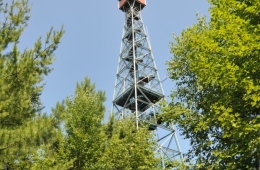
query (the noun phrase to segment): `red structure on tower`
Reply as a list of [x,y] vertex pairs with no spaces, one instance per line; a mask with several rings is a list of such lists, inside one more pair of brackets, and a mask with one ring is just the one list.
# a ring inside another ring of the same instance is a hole
[[135,4],[134,5],[135,8],[139,8],[141,11],[146,5],[146,0],[135,0],[137,1],[132,0],[132,2],[131,2],[128,0],[120,0],[119,3],[119,10],[120,8],[123,12],[124,11],[131,8],[131,4]]

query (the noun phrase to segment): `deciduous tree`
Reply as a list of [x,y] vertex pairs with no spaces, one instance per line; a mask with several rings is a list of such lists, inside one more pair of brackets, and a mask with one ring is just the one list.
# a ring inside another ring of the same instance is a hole
[[116,120],[112,117],[111,117],[109,122],[105,125],[106,141],[104,149],[104,152],[99,160],[98,165],[99,163],[99,168],[104,170],[109,169],[127,169],[150,170],[159,170],[160,166],[158,157],[156,157],[155,153],[155,149],[156,143],[151,132],[150,132],[146,126],[136,129],[135,123],[132,119]]
[[105,140],[102,135],[102,121],[104,116],[105,110],[104,102],[105,100],[105,96],[104,92],[100,91],[96,91],[94,84],[91,84],[89,79],[85,77],[85,80],[77,85],[75,93],[73,96],[67,98],[64,105],[65,107],[64,111],[65,115],[65,140],[63,146],[64,154],[63,158],[69,160],[73,160],[73,167],[70,169],[98,169],[96,166],[99,159],[103,153],[104,143]]
[[171,79],[177,81],[177,91],[172,95],[173,101],[165,110],[164,120],[169,121],[174,121],[184,136],[190,140],[191,148],[188,154],[188,159],[196,159],[199,169],[259,169],[260,165],[260,101],[260,71],[259,67],[260,55],[260,0],[245,1],[237,0],[208,0],[211,5],[209,22],[203,17],[198,18],[198,23],[188,28],[182,32],[180,36],[173,36],[176,42],[171,44],[171,51],[175,56],[167,63]]
[[65,160],[74,162],[71,169],[83,169],[94,170],[98,169],[102,170],[113,169],[142,169],[144,170],[159,169],[158,164],[159,166],[158,160],[154,154],[155,143],[152,134],[148,131],[146,127],[137,130],[134,123],[131,119],[119,120],[112,118],[106,123],[102,123],[104,118],[105,110],[104,104],[105,98],[104,92],[95,90],[95,84],[91,84],[89,79],[85,77],[85,80],[77,85],[76,90],[74,95],[66,99],[60,112],[64,112],[65,118],[64,117],[65,125],[64,129],[65,139],[64,143],[60,145],[59,155],[63,158],[59,161]]

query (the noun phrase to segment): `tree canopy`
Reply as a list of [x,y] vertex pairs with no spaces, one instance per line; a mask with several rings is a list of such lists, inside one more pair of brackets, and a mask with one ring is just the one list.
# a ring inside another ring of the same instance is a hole
[[199,17],[197,24],[193,25],[182,32],[180,36],[173,35],[175,42],[171,44],[171,52],[174,56],[167,64],[171,79],[177,82],[177,89],[172,95],[172,102],[165,109],[164,119],[167,121],[174,121],[177,125],[183,135],[190,140],[191,148],[188,154],[187,160],[196,159],[198,169],[259,169],[260,165],[260,101],[260,71],[259,67],[260,55],[260,0],[245,1],[237,0],[208,0],[211,5],[209,10],[210,14],[210,19],[208,23],[206,17]]

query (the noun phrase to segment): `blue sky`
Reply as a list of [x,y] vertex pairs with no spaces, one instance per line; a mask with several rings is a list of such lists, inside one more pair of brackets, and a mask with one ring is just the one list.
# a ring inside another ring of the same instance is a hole
[[[29,0],[32,5],[31,16],[28,26],[21,38],[21,48],[30,48],[39,36],[44,37],[46,32],[48,32],[52,25],[55,29],[60,29],[63,25],[66,32],[56,53],[56,60],[52,66],[54,70],[44,81],[46,84],[42,97],[42,101],[45,107],[45,111],[49,113],[51,108],[55,106],[56,102],[61,100],[74,93],[76,83],[81,81],[87,76],[95,83],[98,90],[102,90],[106,92],[107,100],[105,104],[107,108],[107,113],[111,109],[116,70],[119,53],[124,20],[124,13],[117,9],[118,0],[97,0],[99,1],[81,0],[70,1],[62,0]],[[170,60],[172,56],[169,43],[172,41],[172,33],[180,34],[182,30],[196,23],[196,13],[208,16],[208,11],[209,5],[206,0],[147,0],[147,5],[142,12],[142,16],[144,23],[148,30],[152,48],[156,63],[161,79],[164,79],[166,75],[166,67],[165,62]],[[174,89],[174,83],[170,80],[165,80],[163,85],[166,96],[170,95],[170,91]],[[189,147],[188,141],[179,136],[179,141],[183,152],[185,153]]]

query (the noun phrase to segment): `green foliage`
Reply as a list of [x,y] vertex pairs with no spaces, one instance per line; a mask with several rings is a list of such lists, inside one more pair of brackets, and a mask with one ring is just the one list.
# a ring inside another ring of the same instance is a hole
[[198,23],[183,31],[180,36],[174,36],[176,43],[172,43],[171,50],[174,56],[168,63],[168,69],[173,80],[177,80],[177,92],[172,94],[173,101],[165,110],[164,120],[173,120],[178,126],[183,135],[190,140],[192,149],[189,151],[188,158],[191,159],[196,158],[199,169],[258,169],[260,156],[260,116],[259,112],[260,104],[260,71],[259,67],[260,47],[260,19],[260,0],[243,1],[235,0],[209,0],[211,5],[210,12],[211,17],[208,24],[204,17],[198,18]]
[[43,89],[43,84],[41,83],[43,76],[48,74],[51,70],[48,66],[54,61],[53,54],[56,48],[64,31],[53,31],[52,29],[48,32],[44,44],[40,38],[37,40],[32,49],[27,49],[22,52],[18,50],[19,39],[24,29],[29,18],[30,9],[28,7],[28,2],[24,0],[20,1],[14,1],[10,5],[1,3],[0,11],[4,16],[4,21],[0,23],[0,73],[1,77],[0,84],[0,93],[1,97],[0,102],[0,108],[1,112],[0,119],[0,126],[9,128],[21,125],[32,118],[42,108],[39,97]]
[[105,100],[105,96],[104,92],[100,91],[95,92],[95,85],[91,84],[89,79],[87,77],[82,83],[78,84],[74,96],[67,98],[64,105],[65,105],[64,114],[65,112],[65,130],[66,138],[63,145],[64,151],[64,158],[68,160],[73,160],[73,169],[96,169],[96,163],[102,154],[102,145],[104,140],[101,132],[102,128],[101,122],[104,116],[105,108],[103,103]]
[[105,110],[104,104],[105,97],[104,92],[95,90],[95,85],[90,83],[90,81],[87,77],[83,82],[77,85],[75,93],[72,97],[67,98],[63,105],[63,109],[59,110],[64,113],[65,127],[65,141],[60,146],[59,154],[62,160],[73,161],[73,166],[69,169],[86,169],[90,170],[103,169],[105,170],[110,169],[144,169],[142,170],[158,169],[158,161],[154,156],[154,142],[151,135],[146,128],[137,130],[133,121],[127,119],[125,120],[116,120],[111,117],[107,124],[102,124]]
[[55,128],[59,122],[54,115],[48,116],[39,114],[42,107],[40,100],[40,95],[43,89],[42,78],[51,71],[50,65],[54,59],[54,52],[58,45],[63,34],[63,30],[57,31],[50,30],[47,34],[46,38],[44,42],[39,38],[31,49],[22,50],[22,52],[18,49],[20,37],[26,26],[29,19],[29,14],[30,10],[27,0],[14,0],[8,4],[1,0],[0,3],[0,16],[2,21],[0,23],[0,110],[0,167],[5,167],[13,169],[30,169],[34,160],[34,156],[40,146],[54,149],[52,144],[59,140],[59,128]]
[[11,130],[9,129],[0,129],[1,140],[0,157],[0,165],[3,165],[9,168],[20,169],[31,169],[34,163],[36,162],[38,153],[39,150],[43,150],[46,154],[50,155],[57,150],[57,146],[63,138],[60,134],[59,129],[55,128],[55,117],[39,116],[34,118],[36,119],[25,124],[17,128]]
[[133,121],[128,119],[122,120],[115,120],[111,116],[109,123],[105,127],[105,131],[107,135],[107,140],[106,140],[104,152],[98,163],[99,165],[98,169],[104,169],[102,170],[111,169],[125,169],[129,170],[133,169],[144,170],[153,170],[160,169],[158,165],[159,165],[159,161],[154,155],[155,141],[154,141],[151,133],[145,128],[140,128],[137,130],[135,125]]

